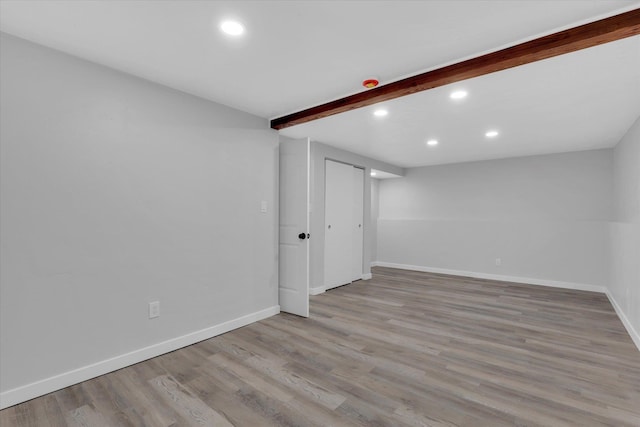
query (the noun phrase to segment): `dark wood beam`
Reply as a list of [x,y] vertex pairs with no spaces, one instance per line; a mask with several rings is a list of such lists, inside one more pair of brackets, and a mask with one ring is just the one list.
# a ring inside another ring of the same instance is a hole
[[456,82],[515,67],[640,34],[640,8],[631,11],[535,39],[507,48],[384,85],[379,87],[271,120],[271,128],[277,130],[337,114]]

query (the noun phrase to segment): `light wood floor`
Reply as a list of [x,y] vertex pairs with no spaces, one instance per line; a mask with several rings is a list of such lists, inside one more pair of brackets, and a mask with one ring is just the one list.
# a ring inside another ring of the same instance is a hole
[[601,294],[381,268],[375,268],[372,281],[362,281],[312,297],[310,319],[282,314],[200,343],[1,411],[0,426],[209,426],[356,426],[640,426],[640,355],[605,296]]

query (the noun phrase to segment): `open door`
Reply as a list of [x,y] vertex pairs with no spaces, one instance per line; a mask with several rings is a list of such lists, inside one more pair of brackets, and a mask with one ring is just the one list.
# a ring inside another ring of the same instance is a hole
[[310,139],[297,140],[281,137],[280,141],[279,170],[279,186],[280,190],[279,199],[279,302],[282,311],[305,317],[309,317],[309,235]]

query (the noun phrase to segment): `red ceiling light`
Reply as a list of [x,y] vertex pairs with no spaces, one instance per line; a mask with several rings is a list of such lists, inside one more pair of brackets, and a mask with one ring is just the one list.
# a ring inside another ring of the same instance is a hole
[[367,79],[362,82],[362,84],[365,88],[369,89],[374,88],[379,84],[379,81],[377,79],[371,78],[372,79]]

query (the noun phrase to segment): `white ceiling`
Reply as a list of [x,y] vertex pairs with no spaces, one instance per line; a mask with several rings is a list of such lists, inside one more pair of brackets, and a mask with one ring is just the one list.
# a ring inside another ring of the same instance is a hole
[[376,169],[371,169],[370,173],[372,178],[379,179],[387,179],[400,178],[403,176],[390,173],[385,171],[381,171]]
[[[640,7],[640,1],[611,0],[499,1],[157,1],[0,0],[0,30],[74,55],[267,118],[275,117],[364,90],[359,83],[369,76],[377,76],[382,84],[576,25]],[[390,114],[385,121],[372,122],[365,109],[291,128],[284,132],[292,135],[307,132],[305,136],[402,166],[428,164],[612,146],[640,112],[638,104],[638,43],[637,38],[572,54],[559,60],[553,59],[465,82],[470,94],[464,103],[451,104],[445,87],[389,102]],[[229,17],[237,18],[247,26],[247,35],[234,41],[217,31],[218,22]],[[489,145],[474,144],[486,126],[498,126],[504,133]],[[432,134],[442,141],[435,149],[427,150],[419,143]]]
[[[377,105],[363,108],[284,129],[280,133],[296,138],[309,136],[316,140],[403,167],[408,167],[613,147],[640,115],[640,35],[607,44],[407,96]],[[450,92],[465,89],[469,95],[463,100],[450,100]],[[375,117],[372,112],[383,106],[390,113],[384,117]],[[485,132],[493,129],[500,131],[498,138],[485,138]],[[435,139],[440,142],[434,148],[426,145],[427,139]]]

